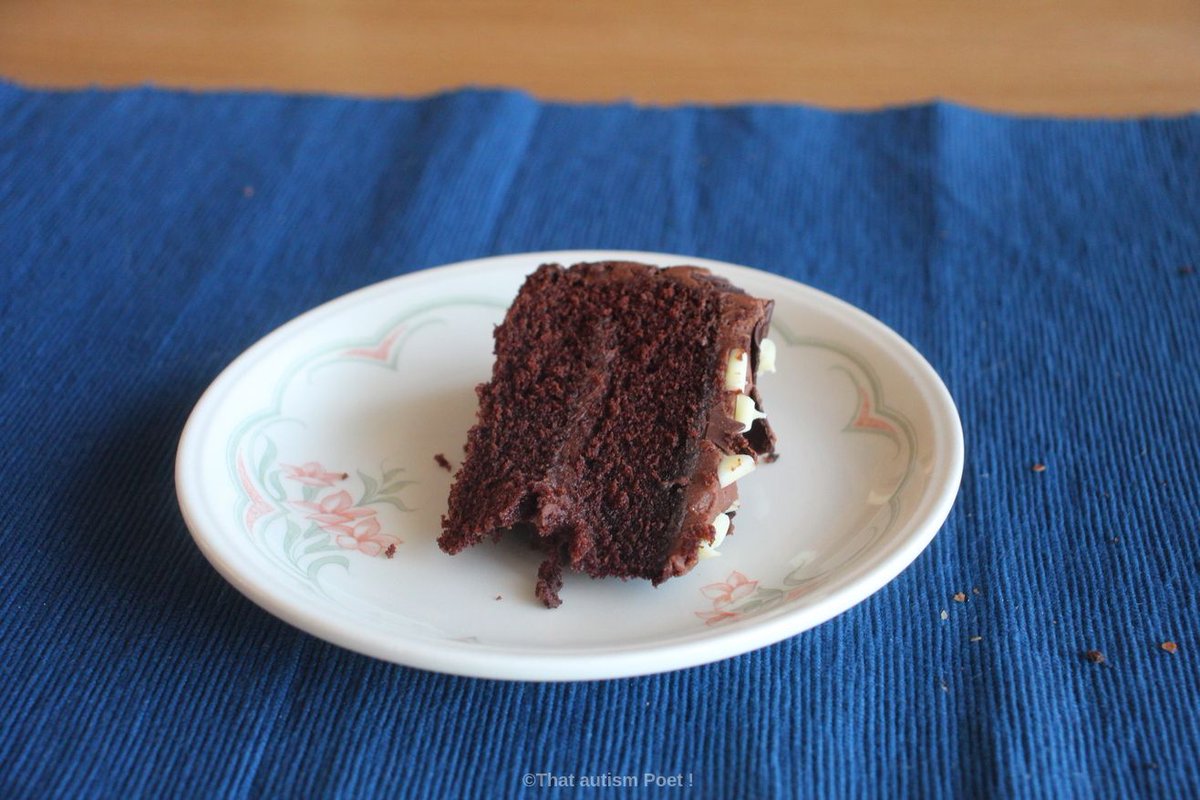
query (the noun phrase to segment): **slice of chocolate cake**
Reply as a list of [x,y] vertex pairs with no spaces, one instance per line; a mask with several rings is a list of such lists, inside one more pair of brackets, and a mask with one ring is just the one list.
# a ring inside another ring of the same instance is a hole
[[661,268],[629,262],[600,262],[572,266],[544,265],[527,278],[495,336],[495,360],[491,381],[478,387],[478,421],[468,435],[465,460],[452,487],[439,546],[451,555],[490,536],[525,535],[546,555],[538,574],[536,594],[550,608],[558,605],[564,567],[594,576],[640,577],[658,583],[689,571],[701,557],[711,556],[730,529],[730,517],[737,506],[736,480],[754,470],[760,457],[773,455],[775,438],[763,414],[755,377],[774,368],[774,345],[765,338],[774,302],[757,299],[697,266]]

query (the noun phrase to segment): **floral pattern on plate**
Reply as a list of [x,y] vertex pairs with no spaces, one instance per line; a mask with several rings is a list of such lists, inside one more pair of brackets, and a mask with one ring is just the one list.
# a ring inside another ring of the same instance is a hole
[[354,479],[349,473],[328,469],[319,462],[310,461],[298,466],[275,461],[278,448],[271,438],[263,436],[265,446],[253,473],[247,466],[244,451],[237,454],[238,481],[245,494],[242,523],[246,533],[264,543],[278,541],[273,554],[297,576],[318,587],[318,574],[324,567],[337,566],[347,570],[351,564],[343,551],[356,552],[369,557],[392,557],[403,540],[397,535],[386,531],[376,508],[382,503],[408,512],[400,493],[414,481],[405,480],[403,468],[380,468],[378,478],[356,468]]
[[278,426],[306,427],[307,422],[284,415],[282,408],[285,394],[296,385],[310,384],[332,366],[350,364],[395,371],[405,346],[416,332],[445,323],[432,313],[441,307],[465,304],[496,305],[493,301],[456,298],[416,309],[388,323],[380,332],[360,339],[330,342],[297,361],[275,386],[273,406],[242,420],[228,443],[231,471],[240,494],[235,512],[244,530],[267,555],[295,578],[321,593],[320,574],[328,566],[349,570],[352,556],[393,558],[403,540],[379,513],[380,506],[389,505],[401,512],[411,512],[401,493],[416,481],[405,477],[405,469],[382,463],[376,468],[353,468],[353,474],[311,459],[297,464],[281,461],[276,437],[269,433]]

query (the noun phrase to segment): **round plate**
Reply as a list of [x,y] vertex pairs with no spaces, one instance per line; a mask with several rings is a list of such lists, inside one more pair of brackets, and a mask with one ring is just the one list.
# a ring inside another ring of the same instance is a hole
[[[947,517],[960,482],[963,438],[956,408],[937,374],[913,348],[880,322],[835,298],[773,274],[692,257],[640,252],[568,251],[501,256],[420,272],[369,287],[332,301],[282,326],[236,359],[202,396],[183,431],[176,463],[177,492],[184,518],[202,552],[225,578],[265,610],[311,634],[365,654],[416,667],[470,676],[528,680],[573,680],[630,676],[697,665],[763,647],[828,620],[883,587],[921,552]],[[692,572],[655,588],[646,582],[567,575],[560,608],[548,611],[532,595],[540,555],[515,543],[482,544],[450,558],[435,545],[452,475],[434,460],[440,454],[457,468],[476,409],[474,386],[490,376],[493,332],[524,278],[540,264],[613,259],[706,266],[754,295],[776,299],[771,336],[778,344],[778,372],[761,378],[765,409],[778,435],[781,458],[741,480],[742,507],[718,557],[702,561]]]

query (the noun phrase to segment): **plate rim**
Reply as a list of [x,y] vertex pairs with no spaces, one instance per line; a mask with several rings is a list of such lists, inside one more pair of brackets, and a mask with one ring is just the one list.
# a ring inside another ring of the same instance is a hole
[[[197,400],[179,436],[174,471],[177,499],[185,525],[202,554],[225,580],[264,611],[307,633],[353,651],[398,664],[468,677],[546,682],[607,679],[645,675],[703,665],[774,644],[823,623],[852,608],[892,581],[923,552],[944,524],[959,492],[964,461],[964,439],[959,412],[943,380],[915,347],[880,320],[845,301],[812,286],[775,273],[704,257],[647,251],[574,249],[500,254],[417,270],[379,281],[324,302],[287,321],[252,343],[219,372]],[[536,650],[399,637],[385,638],[370,627],[343,627],[318,608],[296,604],[282,584],[254,578],[262,573],[231,561],[205,527],[199,494],[187,479],[187,467],[197,463],[204,423],[210,422],[226,388],[236,383],[245,366],[316,319],[394,285],[434,282],[450,273],[472,271],[496,262],[521,259],[539,263],[599,260],[633,260],[651,263],[688,263],[736,274],[751,274],[754,281],[776,283],[792,292],[800,290],[880,340],[890,354],[900,355],[930,413],[936,458],[927,490],[913,512],[912,532],[861,576],[814,603],[720,629],[720,633],[679,640],[633,644],[597,653],[595,649]]]

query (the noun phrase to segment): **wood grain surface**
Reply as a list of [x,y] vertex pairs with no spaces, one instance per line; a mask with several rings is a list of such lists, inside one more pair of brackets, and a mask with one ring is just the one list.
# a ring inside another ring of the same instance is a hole
[[375,95],[412,95],[466,85],[520,87],[542,98],[583,101],[631,100],[654,104],[766,101],[805,102],[840,108],[864,108],[941,97],[990,109],[1068,115],[1175,113],[1200,109],[1200,2],[939,0],[787,3],[783,2],[384,2],[380,0],[182,0],[178,2],[54,0],[0,0],[0,76],[38,86],[129,85],[148,83],[174,87],[294,90]]

